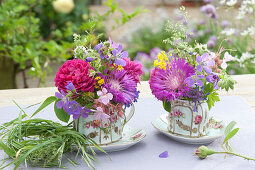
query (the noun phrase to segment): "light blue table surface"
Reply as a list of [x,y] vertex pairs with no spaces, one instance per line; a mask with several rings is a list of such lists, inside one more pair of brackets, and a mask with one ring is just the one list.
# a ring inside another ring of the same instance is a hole
[[[101,153],[97,155],[98,160],[95,164],[96,168],[100,170],[176,170],[226,170],[255,170],[255,162],[245,160],[232,156],[228,156],[224,159],[224,155],[214,155],[210,156],[203,161],[192,155],[198,146],[179,143],[170,139],[158,131],[150,123],[161,114],[166,113],[162,107],[162,103],[153,98],[142,98],[135,104],[136,110],[135,114],[128,124],[133,127],[144,129],[147,133],[146,139],[126,150],[109,153],[112,160],[111,162],[106,155]],[[237,152],[248,156],[255,157],[255,113],[243,98],[236,96],[224,96],[210,112],[218,120],[223,120],[227,123],[233,120],[237,122],[236,128],[237,127],[241,128],[238,133],[230,142],[235,150]],[[16,106],[0,108],[0,123],[12,120],[17,117],[19,110]],[[39,117],[49,119],[58,120],[53,112],[53,107],[51,106],[38,114]],[[219,139],[208,145],[208,147],[217,150],[221,150],[221,144],[223,139]],[[80,164],[78,167],[67,166],[71,169],[88,169],[85,163],[79,158],[77,159]],[[164,151],[169,151],[169,158],[159,158],[158,155]],[[35,110],[37,106],[26,110],[28,114]],[[3,158],[4,153],[0,149],[0,158]],[[26,169],[43,169],[39,168],[30,167]],[[12,166],[5,169],[13,169],[14,166]]]

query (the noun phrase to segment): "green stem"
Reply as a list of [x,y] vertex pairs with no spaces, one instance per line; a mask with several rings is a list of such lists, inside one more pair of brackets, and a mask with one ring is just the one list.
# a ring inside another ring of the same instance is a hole
[[255,159],[254,158],[250,158],[236,153],[232,152],[219,152],[215,151],[215,153],[222,153],[234,155],[240,157],[244,158],[245,159],[255,161]]

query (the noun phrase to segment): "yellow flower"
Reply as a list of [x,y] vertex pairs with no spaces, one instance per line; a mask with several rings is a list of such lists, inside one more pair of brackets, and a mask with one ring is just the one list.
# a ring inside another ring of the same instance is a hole
[[98,76],[94,79],[96,80],[100,80],[102,78]]
[[100,79],[98,82],[98,83],[100,86],[105,83],[104,80],[105,79]]
[[167,57],[164,50],[163,52],[162,50],[162,52],[158,54],[158,60],[155,60],[154,63],[154,67],[157,67],[160,66],[158,67],[165,70],[168,62],[169,62]]
[[117,70],[122,70],[124,68],[120,65],[119,64]]

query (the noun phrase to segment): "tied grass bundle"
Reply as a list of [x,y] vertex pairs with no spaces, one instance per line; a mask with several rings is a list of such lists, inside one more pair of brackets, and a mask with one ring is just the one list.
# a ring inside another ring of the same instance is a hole
[[3,158],[3,162],[0,166],[1,170],[10,165],[15,164],[15,169],[17,169],[24,160],[26,167],[28,163],[30,166],[43,167],[50,167],[57,166],[63,168],[65,168],[61,163],[62,158],[64,157],[74,166],[78,164],[72,159],[67,157],[66,153],[71,151],[75,148],[78,150],[76,156],[80,155],[89,167],[94,169],[93,161],[95,161],[95,153],[92,147],[93,146],[105,153],[93,140],[87,138],[83,135],[78,132],[73,128],[71,124],[64,126],[54,121],[37,118],[34,119],[22,120],[28,115],[20,113],[19,118],[9,122],[3,124],[0,128],[0,146],[9,157],[12,161],[6,165],[3,163],[7,160]]

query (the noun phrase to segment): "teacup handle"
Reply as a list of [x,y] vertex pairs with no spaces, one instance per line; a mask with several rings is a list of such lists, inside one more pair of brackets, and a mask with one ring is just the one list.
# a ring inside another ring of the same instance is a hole
[[131,103],[131,108],[129,113],[126,117],[126,121],[124,124],[124,120],[123,122],[123,125],[128,122],[133,116],[135,111],[135,107],[133,103]]

